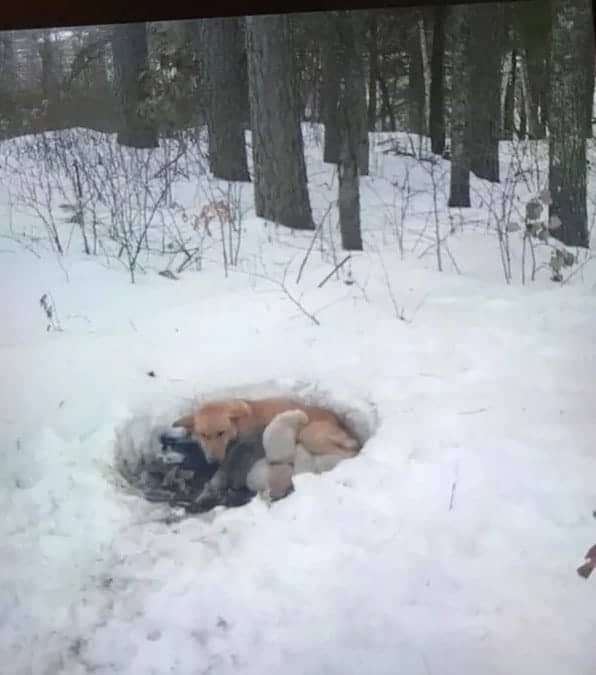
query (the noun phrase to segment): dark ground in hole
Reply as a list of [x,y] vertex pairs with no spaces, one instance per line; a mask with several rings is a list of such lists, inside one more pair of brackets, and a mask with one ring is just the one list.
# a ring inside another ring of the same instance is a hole
[[255,495],[246,488],[228,487],[215,503],[205,503],[204,507],[197,509],[194,504],[206,484],[213,476],[220,466],[208,463],[199,444],[190,437],[171,437],[165,434],[160,437],[161,451],[157,456],[149,461],[143,459],[135,477],[129,477],[130,482],[141,491],[148,501],[167,503],[172,506],[183,507],[189,512],[206,511],[218,505],[230,507],[241,506],[248,503]]

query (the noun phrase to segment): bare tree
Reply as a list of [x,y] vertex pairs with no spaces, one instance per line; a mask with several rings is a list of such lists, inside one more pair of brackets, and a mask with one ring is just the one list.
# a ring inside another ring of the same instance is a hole
[[337,24],[337,12],[330,12],[326,17],[326,30],[324,35],[321,55],[322,63],[322,120],[325,128],[324,151],[324,161],[328,163],[337,164],[340,158],[341,144],[341,134],[339,114],[340,81],[341,73],[340,52],[337,42],[337,36],[335,28]]
[[201,53],[204,59],[208,129],[209,135],[209,159],[211,171],[215,177],[230,181],[249,181],[244,132],[248,109],[248,90],[245,45],[240,19],[233,17],[223,18],[206,19],[201,22]]
[[18,117],[18,113],[15,98],[15,92],[18,80],[15,54],[14,39],[13,33],[7,31],[0,34],[0,138],[2,138],[8,133],[8,129],[11,123]]
[[115,25],[112,35],[112,45],[116,88],[121,107],[122,119],[117,142],[122,145],[139,148],[148,148],[157,147],[158,143],[155,125],[148,117],[146,105],[149,94],[148,49],[146,23]]
[[430,114],[429,119],[429,130],[432,152],[438,155],[443,155],[445,148],[445,124],[444,101],[444,68],[445,46],[445,35],[447,7],[443,5],[438,5],[434,8],[433,23],[433,38],[431,58]]
[[546,133],[547,90],[548,86],[548,46],[550,42],[550,25],[551,21],[549,5],[541,0],[527,0],[522,3],[513,3],[509,10],[513,20],[513,39],[520,57],[518,61],[520,82],[522,91],[524,107],[523,111],[527,126],[528,137],[532,139],[544,138]]
[[54,126],[55,120],[59,113],[59,106],[62,90],[60,84],[58,46],[51,31],[44,31],[42,36],[38,41],[38,48],[41,64],[41,90],[47,112],[49,125]]
[[451,94],[451,166],[449,207],[470,207],[470,170],[471,164],[469,130],[470,110],[469,106],[470,84],[470,24],[469,17],[470,7],[466,5],[458,5],[453,7],[451,11],[452,59],[451,70],[458,75],[453,78]]
[[[360,221],[359,176],[362,160],[363,111],[357,114],[362,105],[362,87],[364,83],[361,35],[361,28],[357,17],[352,12],[341,12],[336,17],[338,53],[340,58],[341,68],[339,107],[339,116],[341,127],[341,140],[340,161],[338,166],[339,184],[339,194],[338,198],[340,226],[343,247],[348,250],[363,250]],[[364,150],[368,156],[368,142]]]
[[[471,169],[478,177],[494,182],[499,182],[499,168],[500,108],[502,33],[502,5],[495,3],[471,5],[468,9],[470,20],[470,63],[471,75],[469,124],[470,130]],[[491,31],[486,31],[486,25],[491,26]]]
[[408,23],[407,39],[408,77],[408,91],[407,95],[408,105],[408,130],[414,134],[426,135],[425,102],[425,82],[424,65],[422,56],[420,34],[418,23],[419,9],[403,10],[403,17]]
[[368,20],[368,58],[369,62],[368,109],[368,127],[369,131],[374,132],[376,128],[377,112],[377,86],[379,75],[378,31],[378,15],[377,10],[371,10]]
[[552,24],[549,123],[549,176],[552,201],[549,214],[558,218],[562,225],[552,233],[566,245],[589,247],[589,237],[586,198],[586,86],[588,78],[586,72],[589,67],[586,56],[594,47],[593,25],[590,0],[551,0]]
[[503,9],[503,26],[504,46],[505,56],[503,61],[502,84],[502,89],[501,93],[502,101],[502,112],[501,135],[503,140],[512,140],[514,132],[515,94],[517,83],[517,63],[518,59],[517,42],[514,37],[513,18],[513,8],[507,3]]
[[16,59],[14,43],[14,34],[10,31],[0,32],[0,83],[1,84],[3,96],[5,92],[15,88],[17,83],[17,74]]
[[246,17],[246,32],[254,172],[255,206],[258,216],[295,229],[314,229],[309,197],[302,135],[300,125],[300,112],[296,97],[295,74],[287,15],[270,15]]
[[341,160],[341,147],[344,124],[343,115],[340,109],[340,101],[346,69],[346,49],[341,32],[347,24],[356,42],[349,46],[353,54],[349,66],[353,83],[353,107],[350,112],[359,130],[358,158],[360,175],[368,175],[369,167],[368,114],[366,99],[366,71],[364,61],[364,44],[365,14],[349,12],[355,23],[351,19],[346,24],[345,12],[333,12],[328,15],[326,22],[327,28],[322,53],[323,93],[323,118],[325,129],[324,162],[338,164]]

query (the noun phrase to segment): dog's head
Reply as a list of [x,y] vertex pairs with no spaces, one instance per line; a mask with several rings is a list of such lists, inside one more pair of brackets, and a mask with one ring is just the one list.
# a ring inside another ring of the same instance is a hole
[[174,422],[173,426],[187,428],[200,444],[208,461],[221,463],[224,459],[228,443],[238,436],[237,422],[240,418],[251,414],[251,409],[247,402],[239,399],[233,399],[226,401],[215,401],[207,403],[200,407],[194,415],[187,415]]

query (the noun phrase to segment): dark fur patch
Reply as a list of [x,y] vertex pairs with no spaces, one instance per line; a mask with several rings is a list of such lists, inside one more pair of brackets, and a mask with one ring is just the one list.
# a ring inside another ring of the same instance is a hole
[[230,507],[243,505],[254,497],[255,493],[249,490],[246,485],[247,476],[254,463],[265,456],[262,439],[264,426],[260,426],[242,434],[227,445],[225,458],[210,481],[206,484],[202,492],[196,500],[187,507],[187,511],[194,513],[204,512],[220,505]]

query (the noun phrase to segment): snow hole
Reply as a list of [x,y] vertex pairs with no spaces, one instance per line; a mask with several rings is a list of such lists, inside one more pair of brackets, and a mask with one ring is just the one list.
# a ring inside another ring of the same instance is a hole
[[275,381],[201,393],[190,398],[182,405],[147,406],[128,417],[116,431],[115,458],[116,469],[124,478],[127,491],[153,502],[166,502],[174,506],[182,506],[193,500],[200,492],[203,486],[216,469],[214,465],[207,466],[200,450],[189,445],[173,446],[164,450],[161,439],[165,433],[169,438],[186,436],[184,430],[175,429],[171,426],[174,421],[205,401],[229,397],[258,398],[273,396],[288,396],[308,404],[321,405],[333,410],[363,446],[362,452],[366,451],[365,443],[374,433],[378,425],[378,418],[375,404],[360,398],[344,386],[329,391],[317,384]]

